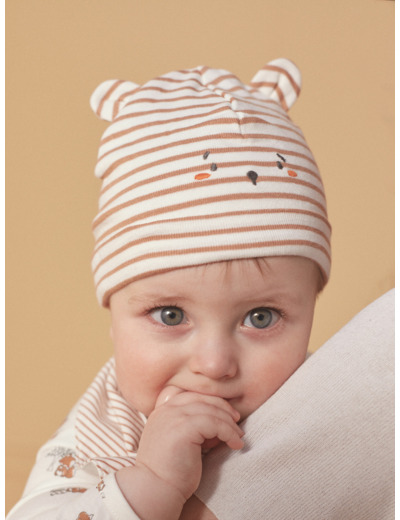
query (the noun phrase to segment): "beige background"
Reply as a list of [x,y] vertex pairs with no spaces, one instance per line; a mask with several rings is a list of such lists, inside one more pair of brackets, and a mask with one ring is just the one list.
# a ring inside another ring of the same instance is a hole
[[99,309],[94,295],[90,267],[92,244],[91,221],[96,212],[99,183],[93,173],[99,139],[107,124],[97,119],[89,108],[88,98],[99,82],[113,77],[141,83],[168,71],[205,64],[232,71],[247,83],[268,60],[288,56],[303,72],[303,91],[289,114],[301,126],[319,164],[326,187],[329,214],[333,227],[333,267],[331,281],[318,303],[311,349],[317,348],[360,309],[394,285],[394,1],[383,0],[8,0],[6,7],[7,197],[7,263],[6,446],[7,510],[19,497],[38,448],[55,431],[68,411],[112,352],[107,311]]

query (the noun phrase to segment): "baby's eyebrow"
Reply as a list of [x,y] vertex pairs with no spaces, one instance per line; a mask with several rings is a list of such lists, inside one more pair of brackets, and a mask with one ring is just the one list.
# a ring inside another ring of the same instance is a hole
[[265,305],[274,306],[284,306],[299,305],[302,300],[300,296],[292,291],[288,292],[274,291],[266,291],[264,294],[262,293],[254,295],[254,297],[245,298],[242,303],[253,303],[260,306]]
[[183,296],[178,296],[173,293],[158,293],[150,294],[152,293],[147,293],[142,295],[134,295],[130,296],[128,300],[128,304],[144,304],[150,306],[169,305],[173,305],[182,304],[190,299]]

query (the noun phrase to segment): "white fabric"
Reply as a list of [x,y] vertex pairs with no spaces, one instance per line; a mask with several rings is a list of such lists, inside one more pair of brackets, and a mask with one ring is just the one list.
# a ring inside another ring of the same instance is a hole
[[220,520],[268,520],[392,520],[394,516],[394,292],[390,291],[361,312],[302,365],[288,381],[261,407],[243,423],[245,432],[245,448],[238,452],[219,447],[205,458],[202,482],[196,494]]
[[134,520],[139,518],[131,508],[129,504],[125,499],[118,485],[114,474],[110,474],[103,478],[104,485],[100,491],[100,495],[111,514],[113,520]]

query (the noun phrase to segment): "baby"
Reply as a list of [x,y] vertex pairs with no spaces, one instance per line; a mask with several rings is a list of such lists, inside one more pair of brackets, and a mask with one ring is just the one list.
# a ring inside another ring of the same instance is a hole
[[221,442],[238,451],[246,444],[239,423],[262,405],[305,360],[317,294],[328,281],[330,266],[330,233],[322,182],[314,160],[300,129],[292,123],[286,112],[300,94],[300,74],[294,63],[279,58],[261,69],[248,87],[229,72],[202,67],[169,73],[140,86],[129,82],[112,80],[101,83],[91,98],[91,107],[102,118],[112,122],[102,137],[96,173],[103,181],[98,214],[94,221],[95,247],[93,269],[99,302],[110,310],[114,357],[106,364],[53,439],[41,449],[22,500],[10,514],[8,520],[39,518],[78,518],[85,514],[92,519],[178,519],[201,481],[203,456]]
[[244,419],[274,393],[305,359],[318,285],[318,271],[313,261],[298,257],[276,257],[265,260],[239,260],[171,271],[133,282],[113,295],[110,304],[117,379],[120,391],[129,404],[149,417],[141,438],[135,465],[117,473],[117,481],[126,498],[141,518],[177,518],[186,500],[194,493],[200,481],[202,465],[201,448],[211,448],[219,439],[235,450],[243,446],[242,432],[236,422]]

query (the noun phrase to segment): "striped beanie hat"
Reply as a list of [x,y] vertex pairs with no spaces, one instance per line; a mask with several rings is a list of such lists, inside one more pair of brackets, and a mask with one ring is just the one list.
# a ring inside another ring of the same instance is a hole
[[286,59],[278,59],[269,63],[258,72],[249,85],[245,85],[232,73],[203,66],[167,73],[140,86],[129,81],[109,80],[100,84],[91,96],[91,107],[99,117],[111,122],[102,136],[95,173],[102,181],[98,213],[93,223],[95,246],[92,264],[98,301],[106,307],[111,294],[134,280],[178,268],[234,259],[294,255],[309,258],[317,263],[326,283],[330,269],[330,226],[328,222],[323,184],[315,161],[301,131],[290,119],[287,112],[300,93],[301,75],[296,66]]

